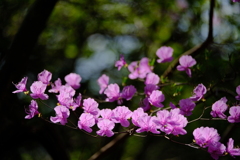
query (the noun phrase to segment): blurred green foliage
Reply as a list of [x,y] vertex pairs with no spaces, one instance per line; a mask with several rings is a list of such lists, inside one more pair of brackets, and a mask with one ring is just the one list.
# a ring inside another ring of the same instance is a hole
[[[125,68],[118,72],[113,63],[123,54],[127,62],[136,61],[146,56],[152,59],[151,64],[155,64],[154,72],[161,76],[170,64],[156,64],[156,50],[162,46],[171,46],[174,50],[174,56],[175,60],[186,51],[197,45],[201,44],[208,37],[209,1],[203,0],[196,1],[188,0],[175,0],[171,1],[151,0],[95,0],[89,1],[85,0],[59,0],[52,13],[44,30],[40,36],[34,50],[29,58],[28,69],[21,74],[30,76],[30,81],[34,81],[37,74],[44,69],[51,71],[55,81],[59,76],[62,80],[65,75],[71,72],[79,73],[83,79],[80,90],[82,94],[96,98],[104,98],[98,94],[97,78],[104,73],[110,76],[112,83],[134,84],[142,92],[144,83],[127,79],[128,72]],[[240,70],[239,66],[240,54],[240,21],[239,17],[240,11],[240,3],[233,3],[229,0],[216,0],[215,4],[213,22],[213,30],[214,42],[210,44],[195,57],[197,65],[192,68],[193,77],[191,79],[183,72],[179,72],[174,68],[169,77],[161,77],[161,81],[164,85],[161,89],[167,98],[163,105],[168,106],[170,101],[177,105],[180,99],[191,96],[194,87],[202,82],[209,90],[205,101],[198,104],[194,113],[189,119],[194,119],[202,113],[203,108],[211,105],[225,95],[232,106],[237,103],[234,97],[236,95],[235,90],[240,81]],[[131,136],[120,144],[105,156],[104,160],[150,160],[161,159],[165,160],[210,159],[210,155],[204,151],[195,149],[168,141],[162,137],[148,136],[144,138]],[[34,0],[19,1],[15,0],[0,0],[0,58],[4,57],[23,20]],[[57,134],[69,156],[73,160],[83,160],[87,159],[104,145],[108,143],[113,138],[94,138],[80,131],[57,125],[49,124]],[[52,159],[39,141],[34,140],[16,146],[16,151],[22,159]],[[173,138],[174,140],[186,143],[191,143],[193,138],[192,131],[201,125],[214,127],[218,129],[220,134],[226,134],[228,128],[232,126],[223,121],[198,121],[187,125],[188,135]],[[36,118],[32,123],[25,120],[21,122],[37,130],[46,124]],[[133,109],[138,108],[141,96],[123,104]],[[239,127],[227,135],[233,137],[240,146]],[[101,103],[99,108],[114,108],[116,104]],[[18,106],[28,106],[27,100],[20,104],[17,100]],[[22,108],[21,118],[24,118],[24,108]],[[209,117],[209,110],[203,115]],[[52,112],[46,111],[51,117]],[[53,100],[49,105],[55,105]],[[220,159],[230,159],[228,156]],[[20,101],[24,99],[19,95]]]

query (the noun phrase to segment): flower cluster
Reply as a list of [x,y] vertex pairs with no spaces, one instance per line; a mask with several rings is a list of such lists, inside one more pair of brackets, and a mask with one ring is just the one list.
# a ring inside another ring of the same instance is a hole
[[[49,118],[52,123],[59,123],[62,125],[66,125],[70,124],[68,120],[72,112],[79,110],[80,112],[77,125],[73,124],[76,128],[89,133],[95,132],[99,136],[105,136],[110,137],[118,133],[115,129],[116,124],[122,125],[128,133],[159,135],[166,137],[170,135],[178,136],[188,134],[185,128],[189,122],[188,118],[192,113],[196,107],[196,102],[204,100],[204,96],[207,92],[207,88],[202,84],[198,84],[193,90],[192,96],[185,99],[180,99],[177,105],[170,102],[169,106],[164,104],[166,97],[160,87],[162,83],[159,76],[154,71],[154,66],[149,64],[149,59],[145,56],[139,61],[134,61],[129,64],[126,62],[122,54],[119,60],[114,64],[118,69],[127,68],[129,72],[128,78],[134,80],[140,80],[143,84],[143,93],[138,93],[141,91],[133,85],[127,85],[122,88],[116,83],[109,84],[110,77],[104,74],[96,81],[100,88],[99,93],[104,97],[103,101],[108,103],[117,101],[118,105],[113,108],[105,108],[99,107],[101,104],[93,98],[83,98],[81,93],[76,92],[81,86],[81,76],[75,73],[70,73],[64,77],[65,85],[60,78],[52,82],[52,73],[46,70],[38,74],[37,79],[30,86],[30,90],[26,89],[28,77],[24,77],[19,83],[13,85],[18,89],[12,93],[24,93],[32,98],[31,102],[26,112],[25,119],[30,119],[36,116],[46,118],[42,114],[38,102],[48,100],[51,94],[55,95],[57,103],[53,110],[56,113]],[[226,148],[220,141],[220,136],[215,128],[201,127],[194,130],[193,134],[195,143],[202,148],[208,148],[208,151],[215,160],[222,156],[228,154],[232,156],[240,156],[240,149],[233,147],[234,140],[230,138]],[[240,106],[236,105],[228,108],[227,99],[224,97],[212,104],[211,119],[218,118],[226,120],[230,123],[240,123]],[[192,77],[192,72],[190,68],[194,66],[197,62],[191,55],[184,55],[179,58],[179,65],[175,68],[179,71],[185,71],[188,76]],[[157,63],[164,63],[173,61],[173,50],[171,47],[163,46],[156,51]],[[126,106],[124,102],[132,100],[135,96],[142,96],[139,105],[134,109]],[[236,89],[237,95],[235,100],[240,100],[240,85]],[[229,109],[229,117],[224,113]]]
[[227,154],[231,155],[232,157],[236,156],[240,156],[240,148],[234,148],[234,141],[231,137],[229,140],[227,144],[227,147],[218,140],[220,140],[220,136],[217,131],[216,129],[208,127],[199,127],[201,128],[197,128],[193,131],[194,141],[197,144],[201,147],[204,148],[208,148],[208,152],[211,154],[212,158],[216,160],[221,156],[223,156]]

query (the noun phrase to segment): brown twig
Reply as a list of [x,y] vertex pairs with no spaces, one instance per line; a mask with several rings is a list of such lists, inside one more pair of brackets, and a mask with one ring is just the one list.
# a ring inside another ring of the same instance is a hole
[[101,149],[91,156],[88,160],[96,160],[102,158],[104,154],[105,154],[111,150],[109,149],[111,149],[118,144],[122,142],[130,135],[126,133],[122,134],[119,135],[107,144],[101,148]]

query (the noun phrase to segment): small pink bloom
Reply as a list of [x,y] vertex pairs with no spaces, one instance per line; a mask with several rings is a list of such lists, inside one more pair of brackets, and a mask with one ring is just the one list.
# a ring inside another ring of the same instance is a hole
[[235,100],[240,100],[240,85],[236,87],[236,91],[238,95],[234,97],[237,99]]
[[131,79],[135,79],[139,78],[144,79],[148,73],[152,72],[153,67],[148,64],[149,61],[148,58],[145,57],[141,59],[139,63],[135,61],[130,63],[128,66],[128,70],[132,73],[129,74],[129,78]]
[[202,99],[204,94],[206,94],[207,90],[205,86],[202,84],[198,84],[198,86],[194,88],[194,92],[193,90],[194,94],[192,97],[189,98],[192,99],[194,101],[198,101]]
[[132,99],[132,98],[136,92],[137,91],[135,87],[132,85],[128,85],[130,86],[125,86],[122,91],[120,95],[122,96],[120,97],[127,100],[127,101]]
[[56,116],[54,117],[51,116],[50,119],[53,123],[57,123],[59,122],[63,125],[65,125],[67,122],[67,118],[69,117],[70,113],[69,109],[64,106],[60,105],[61,106],[56,106],[54,109],[56,113]]
[[99,119],[107,119],[111,120],[113,116],[113,113],[111,109],[102,109],[101,111],[100,109],[100,114],[102,118]]
[[232,157],[236,158],[233,156],[240,156],[240,148],[234,148],[234,140],[231,138],[230,138],[227,144],[227,153],[229,153]]
[[82,113],[80,117],[79,118],[78,125],[79,129],[82,129],[90,133],[92,132],[92,131],[91,127],[95,125],[95,119],[93,115],[88,113]]
[[120,89],[118,85],[119,84],[114,83],[116,84],[112,84],[108,85],[109,86],[105,89],[104,93],[107,97],[106,101],[111,102],[118,100],[120,96]]
[[195,138],[195,143],[199,145],[201,147],[205,148],[214,143],[218,142],[220,139],[220,137],[216,129],[207,127],[199,127],[201,128],[196,128],[193,132],[194,140]]
[[114,122],[113,122],[108,119],[104,119],[100,120],[97,124],[97,125],[100,130],[97,131],[97,134],[101,136],[105,136],[106,135],[108,137],[110,137],[114,135],[114,132],[112,131],[115,126]]
[[147,116],[148,114],[144,112],[143,108],[138,108],[138,109],[133,111],[132,116],[132,123],[136,126],[140,127],[139,122],[138,124],[138,119],[143,116]]
[[151,109],[151,106],[149,102],[147,97],[145,98],[142,100],[141,99],[140,106],[145,112]]
[[113,119],[112,117],[113,122],[118,123],[119,123],[124,127],[128,127],[130,124],[128,120],[129,119],[131,118],[132,114],[132,113],[129,109],[128,107],[124,106],[117,106],[113,111]]
[[100,87],[99,95],[100,94],[102,94],[107,87],[109,82],[109,77],[106,75],[104,74],[100,77],[99,77],[98,81],[97,79],[98,84]]
[[15,93],[26,92],[27,91],[26,86],[27,81],[28,77],[26,77],[22,78],[22,79],[18,84],[14,84],[15,86],[18,90],[17,90],[11,93]]
[[208,151],[211,155],[213,159],[218,160],[220,156],[224,156],[224,154],[226,150],[226,149],[225,145],[219,142],[215,142],[215,143],[209,145],[208,150]]
[[164,47],[159,48],[156,53],[156,54],[160,59],[157,60],[158,64],[159,63],[169,62],[173,60],[172,53],[173,55],[173,49],[170,47],[162,46]]
[[193,113],[192,112],[194,109],[196,105],[191,99],[183,99],[179,101],[180,110],[180,114],[184,115],[185,116],[189,116]]
[[214,103],[212,106],[212,110],[210,114],[214,117],[219,117],[225,119],[226,117],[227,116],[223,113],[227,110],[228,107],[226,103],[227,101],[228,100],[224,97]]
[[42,83],[44,82],[39,81],[35,81],[30,87],[30,89],[32,93],[31,92],[30,96],[35,99],[41,98],[40,99],[44,100],[48,99],[48,95],[43,93],[45,92],[46,89],[47,85],[47,84]]
[[179,61],[180,65],[177,66],[177,70],[180,71],[185,71],[190,78],[191,76],[191,72],[190,67],[194,66],[196,64],[196,60],[193,58],[191,58],[193,57],[188,55],[184,55],[180,57]]
[[228,118],[228,122],[233,123],[240,123],[240,106],[232,106],[229,110],[230,116]]
[[140,128],[139,127],[136,131],[137,133],[146,132],[151,132],[156,134],[160,134],[160,131],[157,130],[157,127],[156,123],[153,122],[153,119],[156,117],[147,116],[149,115],[145,115],[138,118],[138,124]]
[[52,73],[46,70],[42,71],[42,72],[38,74],[38,81],[42,81],[43,83],[48,85],[48,83],[49,85],[52,77]]
[[85,113],[89,113],[95,116],[99,115],[100,109],[99,111],[98,105],[99,105],[95,100],[91,98],[86,98],[88,99],[84,99],[83,102],[83,108]]
[[146,77],[145,84],[145,85],[150,84],[152,84],[157,85],[160,81],[160,79],[158,75],[154,73],[148,73]]
[[75,73],[71,73],[65,76],[65,80],[69,86],[70,85],[73,89],[78,89],[80,86],[80,82],[82,78],[80,77],[81,76]]
[[58,93],[60,90],[62,85],[61,80],[59,77],[54,83],[55,84],[51,84],[52,87],[53,88],[48,91],[51,93]]
[[161,92],[163,91],[155,90],[151,93],[151,94],[148,99],[149,103],[156,107],[160,107],[158,108],[164,107],[162,103],[160,102],[163,102],[165,99],[165,97],[163,93]]
[[30,109],[26,110],[26,113],[29,115],[25,116],[25,119],[30,119],[34,117],[34,116],[39,114],[38,107],[38,105],[36,101],[35,100],[31,100],[31,105],[30,103],[29,108]]
[[120,55],[120,58],[117,62],[116,60],[115,67],[118,67],[118,70],[122,70],[120,69],[125,66],[127,64],[125,60],[123,55]]

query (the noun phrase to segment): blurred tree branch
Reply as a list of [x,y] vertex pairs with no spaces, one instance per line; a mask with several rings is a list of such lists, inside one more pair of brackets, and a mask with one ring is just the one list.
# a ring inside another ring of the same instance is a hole
[[182,55],[191,55],[196,56],[198,54],[213,42],[213,17],[215,4],[215,0],[210,0],[210,6],[209,17],[208,34],[207,38],[202,44],[195,46],[192,48],[183,53],[183,54],[172,62],[165,71],[162,76],[165,77],[167,77],[176,67],[178,63],[179,59]]

